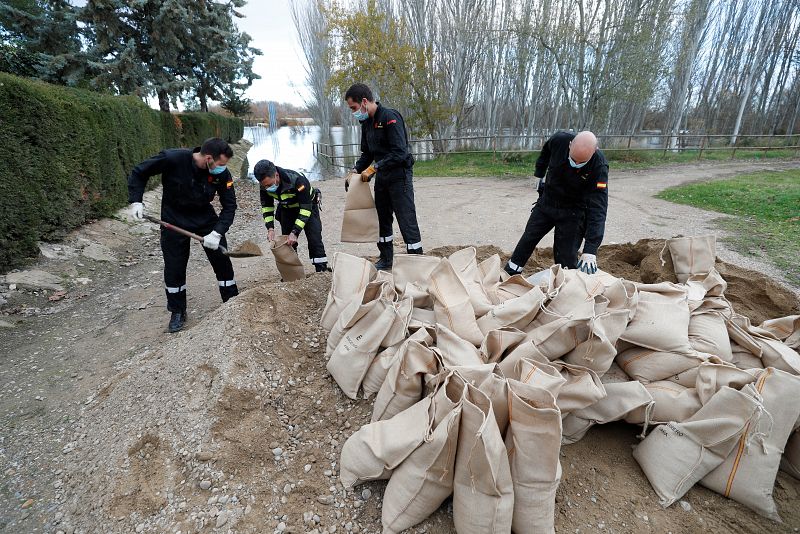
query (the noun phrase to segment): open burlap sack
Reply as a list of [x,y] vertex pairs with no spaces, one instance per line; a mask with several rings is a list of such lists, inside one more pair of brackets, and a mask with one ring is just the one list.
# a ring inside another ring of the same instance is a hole
[[409,340],[401,349],[394,360],[376,397],[373,408],[372,421],[378,421],[388,419],[418,402],[423,396],[426,374],[434,374],[438,372],[439,363],[437,355],[432,349],[417,341]]
[[768,320],[762,323],[759,328],[771,334],[788,346],[796,351],[800,349],[800,315],[793,315],[780,318]]
[[620,338],[633,344],[659,351],[681,353],[689,353],[693,352],[688,339],[688,331],[690,316],[686,287],[666,282],[655,284],[637,284],[638,292],[638,301],[635,315]]
[[739,390],[747,384],[755,382],[758,375],[757,370],[746,371],[735,367],[729,364],[720,365],[706,362],[699,366],[695,387],[698,397],[703,405],[707,403],[720,388],[725,387],[729,387]]
[[703,405],[701,403],[695,388],[688,388],[669,381],[658,381],[649,383],[644,386],[653,399],[654,403],[652,407],[641,407],[630,412],[625,418],[628,423],[641,424],[677,422],[682,422],[687,420],[697,413]]
[[796,429],[789,438],[786,444],[780,465],[781,470],[789,474],[795,478],[800,479],[800,429]]
[[453,492],[453,479],[465,384],[459,380],[452,380],[452,372],[432,397],[431,410],[435,414],[424,442],[394,470],[384,493],[382,508],[382,525],[385,533],[398,533],[419,523],[435,512],[438,508]]
[[436,347],[440,350],[443,365],[447,368],[452,368],[457,366],[472,365],[481,365],[486,363],[483,359],[481,352],[473,345],[462,338],[445,326],[441,324],[437,324],[436,329]]
[[384,302],[392,302],[397,298],[394,289],[383,280],[376,280],[369,283],[342,309],[328,335],[326,346],[326,356],[330,357],[341,341],[347,331],[351,328],[374,308]]
[[534,287],[520,297],[512,298],[491,307],[477,322],[478,326],[484,335],[492,330],[504,327],[511,327],[524,330],[534,319],[546,297],[538,287]]
[[[398,310],[393,303],[385,299],[379,299],[369,311],[347,330],[326,364],[326,368],[345,394],[352,399],[356,399],[363,379],[378,351],[382,342],[386,339],[398,319]],[[410,299],[406,299],[409,304],[403,312],[406,316],[410,316]],[[393,344],[396,339],[390,340]]]
[[635,346],[624,350],[617,355],[615,361],[625,373],[632,378],[644,383],[664,380],[697,367],[703,362],[708,360],[708,356],[694,351],[682,354],[655,350]]
[[458,534],[506,534],[511,531],[514,503],[514,490],[506,448],[495,420],[491,402],[488,397],[477,388],[468,383],[463,403],[454,476],[453,517]]
[[502,435],[504,434],[508,424],[508,387],[506,378],[496,364],[486,364],[482,365],[453,367],[452,371],[464,381],[476,387],[488,397],[492,405],[495,423]]
[[492,304],[497,305],[507,300],[523,296],[535,286],[529,283],[525,278],[518,274],[509,277],[495,286],[485,288]]
[[621,334],[625,331],[629,318],[629,311],[625,309],[606,311],[595,317],[589,323],[589,338],[578,345],[562,357],[565,362],[586,367],[601,375],[609,369],[617,354],[616,344]]
[[478,268],[476,249],[473,247],[467,247],[451,254],[448,259],[467,290],[476,316],[480,317],[487,313],[493,306],[482,284],[482,274]]
[[372,361],[362,381],[362,386],[364,393],[366,399],[372,395],[378,393],[392,365],[396,359],[400,357],[400,348],[410,340],[419,342],[426,346],[431,346],[433,339],[425,328],[416,331],[407,339],[388,347],[379,353]]
[[745,436],[740,438],[737,446],[724,462],[701,480],[702,485],[747,506],[762,515],[776,521],[780,520],[772,493],[785,445],[800,415],[800,377],[772,368],[768,368],[758,372],[758,377],[754,385],[755,390],[760,394],[764,408],[771,418],[763,433],[756,433],[754,442],[749,447]]
[[411,296],[414,300],[414,306],[418,308],[429,308],[433,305],[427,290],[431,274],[441,261],[439,257],[411,254],[398,254],[394,259],[392,271],[396,290],[403,296]]
[[371,189],[367,182],[362,182],[359,174],[351,173],[346,178],[350,184],[346,193],[340,241],[344,242],[363,243],[374,243],[378,241],[379,235],[378,217]]
[[588,407],[606,397],[606,390],[598,375],[593,371],[582,366],[572,365],[559,361],[553,361],[549,364],[557,369],[566,381],[560,389],[556,398],[556,402],[563,415]]
[[433,300],[433,306],[437,322],[443,324],[459,336],[477,347],[481,345],[484,336],[477,324],[474,310],[467,290],[448,259],[442,259],[430,275],[429,284],[429,292]]
[[764,413],[763,405],[750,393],[725,387],[717,392],[708,403],[693,416],[683,423],[672,422],[658,426],[634,449],[633,456],[641,467],[659,498],[661,506],[667,507],[679,499],[697,482],[725,461],[744,433],[748,439]]
[[715,236],[709,234],[708,236],[686,237],[675,238],[666,240],[666,245],[669,249],[677,279],[681,283],[685,283],[691,275],[707,274],[715,267],[716,243]]
[[480,352],[483,360],[488,363],[495,363],[501,360],[521,343],[525,340],[526,334],[518,329],[510,327],[505,327],[491,330],[487,333],[480,348]]
[[645,420],[649,421],[649,409],[654,403],[653,398],[643,384],[637,381],[628,381],[619,383],[605,383],[606,397],[589,406],[566,415],[563,420],[563,430],[562,443],[567,444],[575,443],[583,438],[590,428],[596,424],[604,424],[623,419],[630,413],[640,409],[644,411]]
[[275,241],[271,243],[270,248],[272,252],[279,272],[283,281],[290,282],[302,279],[306,276],[303,265],[295,249],[287,243],[287,236],[276,236]]
[[342,253],[337,251],[334,255],[332,282],[325,308],[321,318],[321,324],[324,329],[330,331],[335,323],[340,313],[349,302],[363,291],[364,287],[375,277],[376,270],[373,264],[365,259]]
[[548,391],[510,379],[508,385],[509,424],[505,439],[514,492],[512,531],[518,534],[554,533],[555,496],[562,474],[559,457],[561,441],[561,415],[553,397]]
[[424,441],[429,429],[431,398],[427,397],[390,419],[370,423],[363,426],[346,440],[342,448],[340,460],[340,481],[344,487],[349,488],[366,481],[390,478],[392,470],[399,465]]

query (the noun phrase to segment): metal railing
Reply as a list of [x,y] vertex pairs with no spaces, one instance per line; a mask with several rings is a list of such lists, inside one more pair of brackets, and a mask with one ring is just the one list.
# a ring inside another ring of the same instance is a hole
[[[800,134],[754,135],[738,135],[735,142],[730,144],[732,134],[696,134],[686,133],[675,136],[658,133],[642,133],[638,134],[616,134],[598,135],[599,145],[604,152],[661,152],[664,158],[669,153],[697,152],[697,160],[701,159],[706,152],[731,151],[731,160],[736,157],[737,151],[764,152],[764,157],[769,151],[780,150],[800,151]],[[472,153],[491,153],[495,156],[510,153],[526,153],[539,152],[549,135],[491,135],[428,139],[410,139],[411,153],[416,159],[428,159],[432,157]],[[360,143],[340,143],[336,144],[313,142],[313,153],[324,166],[335,168],[350,168],[360,154]]]

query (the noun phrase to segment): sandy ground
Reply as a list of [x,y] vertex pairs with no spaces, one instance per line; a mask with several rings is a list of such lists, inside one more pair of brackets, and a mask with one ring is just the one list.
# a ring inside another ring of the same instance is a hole
[[[115,406],[118,410],[94,410],[98,402],[113,395],[114,387],[142,365],[153,377],[136,385],[163,384],[164,372],[150,359],[166,357],[195,338],[203,341],[198,354],[215,353],[214,336],[224,336],[214,318],[230,326],[230,304],[221,308],[213,274],[199,246],[193,250],[189,268],[189,330],[175,337],[164,333],[167,320],[161,277],[162,264],[156,231],[145,224],[133,224],[123,219],[98,221],[78,230],[62,243],[65,251],[60,258],[40,260],[35,267],[63,277],[66,297],[51,303],[52,291],[17,290],[8,292],[0,335],[0,460],[0,530],[7,532],[92,532],[85,521],[96,507],[99,514],[116,483],[107,475],[87,470],[85,486],[75,473],[74,444],[98,429],[98,421],[128,421],[132,415],[147,412],[153,401],[144,389],[137,400]],[[509,252],[514,247],[535,197],[530,180],[485,178],[428,178],[415,180],[418,213],[426,249],[449,245],[492,245]],[[650,196],[664,187],[694,180],[720,178],[767,169],[798,168],[800,162],[703,164],[645,171],[614,172],[611,176],[611,198],[605,244],[635,241],[641,238],[713,233],[716,214],[657,200]],[[615,506],[625,499],[631,500],[613,532],[697,530],[714,517],[712,530],[758,531],[775,526],[737,505],[702,489],[693,490],[689,499],[696,513],[678,521],[674,520],[683,510],[662,511],[639,473],[635,482],[626,479],[614,486]],[[573,481],[615,479],[619,470],[636,471],[627,447],[634,442],[633,431],[616,433],[611,426],[593,433],[572,449],[564,470],[579,469]],[[258,210],[257,191],[251,183],[237,185],[241,208],[228,238],[232,245],[253,238],[267,254],[260,258],[234,261],[240,289],[247,290],[279,281]],[[330,259],[337,250],[362,255],[375,255],[375,246],[338,243],[343,193],[341,180],[322,182],[324,236]],[[592,510],[585,522],[567,492],[583,486],[565,485],[561,515],[574,518],[563,525],[597,531],[599,521],[610,525],[616,516],[603,507],[604,497],[580,504]],[[780,278],[771,264],[757,258],[743,257],[718,245],[718,255],[724,260]],[[324,302],[327,274],[307,287],[316,299],[303,308],[303,324],[312,325]],[[114,261],[95,261],[80,255],[89,242],[105,245],[117,255]],[[783,502],[796,502],[798,484],[781,474],[778,487]],[[312,360],[318,386],[340,401],[329,378],[324,378],[324,362]],[[449,532],[446,510],[427,527],[429,532]],[[274,529],[282,516],[265,512],[255,515],[267,524],[266,531]],[[235,315],[239,329],[245,321],[262,322],[254,309]],[[263,312],[277,323],[263,327],[279,338],[280,311]],[[355,410],[352,425],[357,428],[365,406],[341,404],[342,411]],[[160,451],[158,444],[141,438],[132,456],[151,447]],[[307,357],[319,354],[319,331],[314,331],[315,342],[297,338],[314,349]],[[146,204],[150,209],[158,206],[158,191],[148,193]],[[590,458],[594,454],[606,458],[600,467],[592,467]],[[167,531],[166,525],[145,524],[149,531]],[[375,531],[377,524],[361,519],[364,530]],[[112,530],[129,531],[129,517]],[[788,532],[800,526],[797,521],[780,528]],[[225,412],[206,414],[208,419],[225,416]],[[594,443],[605,443],[605,450],[594,451]],[[138,484],[148,484],[146,468]],[[95,437],[94,447],[100,449],[103,439]],[[367,517],[376,518],[374,502]],[[131,510],[122,505],[120,517]],[[236,430],[217,428],[219,434]],[[632,485],[629,497],[624,485]],[[266,447],[258,441],[253,449]]]

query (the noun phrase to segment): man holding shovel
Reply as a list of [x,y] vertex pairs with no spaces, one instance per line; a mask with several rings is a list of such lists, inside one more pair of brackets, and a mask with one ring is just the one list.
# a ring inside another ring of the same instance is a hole
[[[171,149],[165,150],[134,167],[128,179],[129,200],[133,218],[140,221],[144,216],[143,195],[149,178],[161,173],[163,188],[160,218],[165,222],[203,236],[204,251],[215,272],[223,302],[238,294],[232,264],[229,258],[217,249],[227,246],[224,235],[232,224],[237,206],[231,173],[225,167],[233,152],[227,142],[219,138],[210,138],[200,147],[192,149]],[[172,334],[185,326],[187,301],[186,290],[186,270],[190,253],[190,237],[162,227],[160,240],[164,262],[164,277],[168,311],[172,313],[168,329]],[[219,216],[210,203],[218,195],[222,209]]]
[[274,224],[276,217],[280,223],[282,234],[287,236],[287,244],[296,248],[299,234],[305,232],[308,242],[309,255],[316,272],[330,271],[322,238],[322,226],[319,207],[320,201],[320,191],[313,188],[305,176],[295,171],[278,167],[268,160],[261,160],[254,166],[254,175],[260,183],[260,200],[265,224],[270,242],[275,240]]
[[396,216],[401,233],[405,242],[408,254],[423,254],[423,249],[415,209],[412,171],[414,160],[408,150],[408,140],[403,117],[395,110],[384,107],[374,99],[373,93],[367,85],[358,83],[351,86],[345,94],[345,100],[355,119],[361,123],[361,155],[354,167],[354,172],[360,174],[362,181],[369,181],[375,175],[375,202],[379,223],[379,240],[377,244],[381,256],[375,267],[380,270],[391,270],[393,263],[393,216]]

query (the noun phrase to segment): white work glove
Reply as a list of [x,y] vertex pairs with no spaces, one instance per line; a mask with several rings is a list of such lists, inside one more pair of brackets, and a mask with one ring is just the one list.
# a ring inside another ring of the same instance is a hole
[[141,202],[133,202],[130,206],[130,213],[131,217],[135,220],[142,220],[144,213],[144,204]]
[[207,235],[203,237],[203,246],[211,250],[217,250],[219,246],[220,240],[222,236],[217,231],[213,231]]
[[588,274],[593,274],[597,272],[597,266],[596,255],[584,253],[581,256],[577,264],[577,268],[581,271]]

